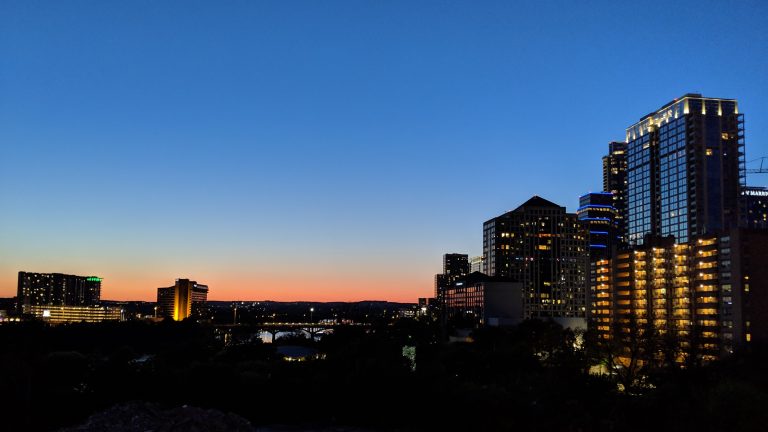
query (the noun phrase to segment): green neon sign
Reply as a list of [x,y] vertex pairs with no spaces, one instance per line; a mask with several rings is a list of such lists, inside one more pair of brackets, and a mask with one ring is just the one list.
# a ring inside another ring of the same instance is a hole
[[87,277],[87,279],[85,280],[92,282],[100,282],[104,279],[97,277]]

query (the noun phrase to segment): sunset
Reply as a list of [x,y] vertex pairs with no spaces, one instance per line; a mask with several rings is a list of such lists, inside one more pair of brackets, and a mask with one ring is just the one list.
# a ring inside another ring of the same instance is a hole
[[[556,3],[535,6],[449,4],[341,3],[334,6],[309,2],[297,7],[276,3],[146,3],[142,6],[114,3],[49,3],[43,8],[9,1],[2,6],[3,97],[0,103],[0,200],[0,294],[14,295],[18,270],[101,275],[105,299],[152,299],[158,285],[182,276],[209,282],[212,299],[376,299],[410,301],[431,295],[443,252],[482,254],[481,223],[536,193],[575,211],[580,194],[601,188],[599,177],[584,172],[599,169],[605,141],[625,139],[625,128],[654,106],[692,90],[738,97],[743,111],[749,113],[750,157],[768,154],[764,99],[765,31],[750,7],[735,5],[722,17],[702,15],[703,23],[682,18],[684,8],[666,10],[663,18],[630,33],[623,30],[628,13],[643,21],[655,11],[612,4],[562,13]],[[706,38],[688,38],[707,25],[739,22],[738,31],[721,32],[715,45]],[[667,58],[634,54],[681,39],[687,48]],[[692,75],[668,72],[683,70],[706,72]]]
[[0,431],[103,432],[291,432],[538,431],[588,432],[707,431],[762,432],[768,422],[768,147],[768,2],[762,0],[607,1],[257,0],[1,0],[0,13]]

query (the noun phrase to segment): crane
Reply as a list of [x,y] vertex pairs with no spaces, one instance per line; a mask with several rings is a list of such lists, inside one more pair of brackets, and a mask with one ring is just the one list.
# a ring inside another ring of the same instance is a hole
[[750,163],[757,162],[755,161],[760,161],[760,163],[759,168],[747,169],[746,168],[746,173],[755,174],[761,174],[768,173],[768,162],[764,168],[764,163],[768,158],[768,157],[761,157],[748,162]]

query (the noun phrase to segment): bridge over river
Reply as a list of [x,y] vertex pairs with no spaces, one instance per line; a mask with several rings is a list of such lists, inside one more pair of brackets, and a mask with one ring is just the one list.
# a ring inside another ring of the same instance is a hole
[[215,325],[215,329],[227,330],[237,332],[255,332],[253,333],[268,332],[271,336],[271,341],[274,342],[276,335],[282,332],[294,332],[301,331],[307,333],[312,340],[319,334],[328,330],[333,330],[346,327],[369,328],[371,324],[363,323],[348,323],[296,322],[264,322],[266,323],[228,324],[221,324]]

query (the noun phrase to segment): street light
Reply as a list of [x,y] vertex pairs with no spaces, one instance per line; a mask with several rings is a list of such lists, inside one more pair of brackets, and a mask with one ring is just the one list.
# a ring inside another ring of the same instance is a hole
[[314,309],[312,306],[310,309],[310,323],[314,322],[313,321],[313,315]]

